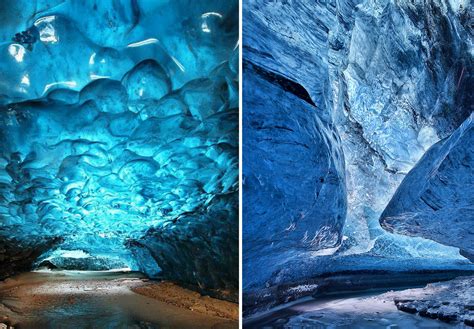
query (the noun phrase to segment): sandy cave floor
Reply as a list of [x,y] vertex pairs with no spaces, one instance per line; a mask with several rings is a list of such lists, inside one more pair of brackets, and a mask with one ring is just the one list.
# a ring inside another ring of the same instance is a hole
[[7,323],[21,329],[46,328],[72,328],[76,329],[87,328],[198,328],[238,328],[238,305],[233,303],[208,297],[180,287],[170,282],[149,281],[137,273],[68,271],[56,272],[45,271],[26,273],[10,278],[0,283],[0,323]]

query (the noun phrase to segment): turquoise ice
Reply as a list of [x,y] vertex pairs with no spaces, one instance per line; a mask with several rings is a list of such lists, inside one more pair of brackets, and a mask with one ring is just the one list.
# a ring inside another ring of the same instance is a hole
[[[26,267],[35,259],[37,265],[101,269],[126,267],[144,272],[153,277],[160,274],[209,289],[220,288],[236,289],[238,274],[237,242],[238,234],[237,202],[238,174],[238,7],[237,1],[32,1],[2,2],[0,10],[3,22],[0,32],[0,236],[5,249],[25,250]],[[207,270],[203,271],[196,259],[206,257]],[[28,248],[41,250],[38,256],[27,254]],[[148,242],[158,249],[142,244],[145,236]],[[12,255],[7,250],[4,257],[7,263]],[[156,238],[152,234],[167,231]]]

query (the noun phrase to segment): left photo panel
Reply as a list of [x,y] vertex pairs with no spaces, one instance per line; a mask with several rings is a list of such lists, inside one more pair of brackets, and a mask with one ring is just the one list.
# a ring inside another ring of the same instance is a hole
[[0,4],[0,249],[0,328],[239,328],[239,1],[145,0],[46,0],[24,1],[2,0]]

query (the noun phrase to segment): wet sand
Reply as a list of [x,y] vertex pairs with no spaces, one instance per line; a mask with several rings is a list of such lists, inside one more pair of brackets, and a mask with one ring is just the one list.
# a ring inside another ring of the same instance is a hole
[[196,292],[185,289],[171,282],[158,282],[160,283],[153,282],[149,284],[132,288],[133,291],[139,294],[159,300],[163,302],[193,311],[221,318],[225,318],[231,320],[238,321],[239,317],[239,310],[235,303],[221,300],[202,295]]
[[0,323],[8,323],[19,329],[56,328],[75,329],[88,328],[148,328],[238,328],[238,305],[232,303],[203,296],[168,282],[156,282],[147,280],[138,273],[85,272],[64,271],[60,272],[37,272],[25,273],[0,282]]

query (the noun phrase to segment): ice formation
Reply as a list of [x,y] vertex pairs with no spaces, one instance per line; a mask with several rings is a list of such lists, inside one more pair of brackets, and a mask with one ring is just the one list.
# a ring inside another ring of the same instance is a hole
[[[451,136],[472,112],[473,96],[472,4],[467,1],[395,1],[391,0],[291,1],[268,2],[249,0],[243,3],[243,57],[245,61],[280,79],[266,89],[273,89],[271,103],[263,97],[255,99],[258,80],[244,85],[244,124],[265,111],[280,111],[277,104],[284,104],[289,114],[288,123],[306,112],[308,121],[315,116],[332,128],[331,145],[320,146],[317,138],[313,146],[320,151],[339,148],[344,164],[336,176],[344,179],[346,188],[345,196],[334,192],[327,206],[347,197],[347,215],[343,218],[342,243],[329,251],[324,245],[297,250],[289,258],[277,249],[270,257],[278,260],[267,264],[264,270],[258,273],[253,270],[261,265],[258,257],[249,257],[243,271],[244,302],[249,310],[263,300],[269,300],[292,284],[327,272],[364,270],[413,271],[424,269],[470,268],[469,262],[459,254],[459,250],[450,246],[466,248],[451,238],[439,239],[432,234],[415,234],[426,238],[415,238],[386,232],[379,224],[380,217],[403,179],[415,166],[432,145]],[[265,164],[256,166],[244,160],[244,204],[243,227],[254,235],[244,234],[244,250],[257,251],[263,248],[262,238],[268,233],[245,227],[266,226],[268,231],[278,234],[282,227],[291,227],[293,217],[281,212],[278,221],[256,212],[263,200],[271,200],[279,190],[273,187],[283,181],[281,167],[273,167],[272,157],[258,158],[261,153],[253,139],[243,139],[244,149],[249,153],[245,159],[259,158],[254,162]],[[329,166],[325,157],[287,187],[292,199],[303,200],[309,197],[305,188],[294,191],[292,186]],[[298,230],[298,224],[316,231],[328,219],[326,206],[317,206],[308,221],[297,223],[293,229]],[[248,177],[263,177],[273,177],[256,194]],[[290,133],[270,131],[262,133],[261,140],[283,138]],[[297,164],[290,159],[286,172],[293,173],[296,166],[306,166],[309,158]],[[472,223],[472,201],[467,205],[465,223]],[[471,193],[468,185],[453,184],[464,190],[466,203]],[[304,123],[297,126],[296,134],[305,134],[308,130]],[[248,64],[244,69],[244,76],[256,75]],[[325,183],[317,189],[331,188],[330,184]],[[297,95],[288,86],[297,85]],[[467,145],[458,145],[468,155]],[[472,247],[472,237],[464,240]],[[413,181],[421,181],[423,177],[413,177]],[[321,184],[315,178],[313,188]],[[340,229],[337,223],[330,233]]]
[[283,260],[300,259],[302,252],[334,248],[340,243],[346,211],[345,185],[342,155],[334,128],[318,117],[316,108],[298,95],[296,89],[284,84],[285,79],[246,62],[243,78],[246,112],[243,122],[243,161],[246,165],[243,171],[245,191],[243,206],[243,212],[247,221],[243,228],[244,243],[243,248],[243,264],[247,274],[255,280],[266,270]]
[[391,293],[395,296],[394,301],[398,309],[411,314],[418,313],[420,316],[434,319],[438,319],[444,322],[456,324],[464,323],[467,326],[474,327],[474,304],[472,300],[474,293],[474,277],[461,277],[445,282],[439,282],[427,285],[426,287],[419,289],[411,289],[400,292]]
[[448,138],[437,143],[430,148],[419,162],[410,172],[403,181],[392,199],[382,214],[381,223],[384,228],[398,233],[425,237],[448,245],[452,245],[460,248],[462,254],[474,261],[474,234],[472,230],[474,215],[474,113]]
[[[0,31],[0,145],[0,238],[21,251],[26,262],[64,267],[114,268],[120,266],[142,271],[152,277],[159,274],[208,289],[237,289],[238,259],[227,255],[238,247],[237,195],[238,185],[238,1],[208,1],[199,3],[188,1],[47,1],[2,2],[0,11],[4,22]],[[41,248],[44,254],[39,258],[27,250]],[[209,255],[204,269],[198,259]],[[2,258],[11,256],[2,249]],[[146,247],[139,242],[146,237]]]

